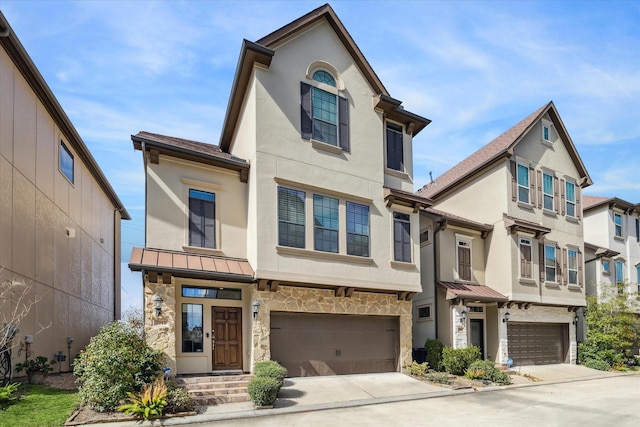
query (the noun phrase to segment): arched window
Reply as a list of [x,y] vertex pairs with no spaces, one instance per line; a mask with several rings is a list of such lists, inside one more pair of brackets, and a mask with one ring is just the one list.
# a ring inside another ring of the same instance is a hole
[[333,76],[329,73],[323,70],[319,70],[314,72],[313,76],[313,80],[330,85],[331,86],[336,87],[336,82]]

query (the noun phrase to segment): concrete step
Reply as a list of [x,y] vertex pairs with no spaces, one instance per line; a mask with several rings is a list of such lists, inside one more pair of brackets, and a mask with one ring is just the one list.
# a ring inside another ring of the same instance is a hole
[[236,381],[232,382],[225,382],[221,383],[213,382],[208,382],[189,384],[179,385],[190,391],[217,389],[221,390],[233,388],[242,388],[246,389],[250,381]]
[[195,376],[186,376],[176,377],[175,380],[178,385],[194,384],[199,383],[223,383],[237,381],[250,381],[254,376],[247,374],[240,374],[238,375],[217,375]]
[[214,388],[191,389],[187,389],[191,396],[209,396],[207,395],[216,396],[220,396],[236,394],[240,394],[247,393],[247,386],[243,387],[236,387]]
[[193,400],[196,405],[216,405],[228,403],[249,402],[250,398],[248,393],[244,393],[242,394],[238,394],[218,396],[192,396]]

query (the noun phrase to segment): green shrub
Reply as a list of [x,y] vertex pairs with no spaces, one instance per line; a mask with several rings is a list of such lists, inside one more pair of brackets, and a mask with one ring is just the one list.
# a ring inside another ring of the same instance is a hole
[[426,361],[431,369],[439,371],[442,370],[442,354],[444,346],[440,340],[436,339],[427,339],[425,343]]
[[158,417],[162,416],[163,409],[167,404],[167,387],[162,377],[158,377],[153,384],[147,385],[139,393],[127,393],[129,403],[119,406],[118,410],[127,414],[133,414],[137,416],[141,416],[145,421],[152,417]]
[[128,393],[133,393],[139,391],[146,385],[152,382],[160,374],[162,353],[149,347],[135,330],[123,323],[113,322],[103,327],[98,335],[92,338],[89,345],[78,356],[74,365],[74,373],[82,384],[79,390],[79,396],[82,403],[98,411],[107,411],[115,409]]
[[29,372],[43,372],[47,373],[53,371],[54,360],[49,361],[46,356],[38,356],[34,359],[30,359],[25,361],[21,363],[17,363],[15,367],[16,372],[20,372],[23,370]]
[[432,371],[426,373],[425,378],[430,381],[435,383],[444,384],[449,384],[450,382],[450,378],[448,373],[444,372],[436,372]]
[[464,375],[466,369],[475,361],[481,359],[480,348],[473,346],[470,347],[455,349],[448,347],[444,347],[442,354],[442,364],[446,372],[455,375]]
[[471,363],[465,372],[465,376],[472,379],[480,379],[489,381],[500,384],[510,384],[511,380],[510,376],[504,372],[496,368],[494,362],[489,360],[477,360]]
[[176,413],[193,411],[195,407],[193,400],[189,394],[187,388],[179,387],[172,381],[167,381],[167,405],[165,408],[165,413]]
[[409,368],[411,375],[418,376],[424,376],[428,370],[428,366],[427,362],[424,362],[420,364],[415,361],[413,361]]
[[279,388],[283,386],[284,380],[287,375],[287,369],[280,365],[277,361],[261,361],[254,364],[254,368],[253,372],[255,377],[265,377],[272,378],[277,380],[279,384]]
[[4,386],[0,386],[0,409],[4,409],[17,401],[19,397],[18,394],[19,387],[19,383],[12,383]]
[[595,369],[603,371],[608,371],[612,368],[610,364],[603,360],[595,359],[588,359],[583,362],[583,366],[593,369]]
[[248,390],[252,403],[256,406],[266,406],[273,405],[277,397],[277,395],[281,385],[279,381],[275,378],[263,376],[261,377],[255,376],[250,382],[248,386]]

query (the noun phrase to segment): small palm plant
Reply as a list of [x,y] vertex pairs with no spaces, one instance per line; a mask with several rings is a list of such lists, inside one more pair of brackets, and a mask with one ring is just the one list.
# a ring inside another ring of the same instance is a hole
[[128,414],[133,414],[137,416],[141,416],[145,421],[152,417],[161,417],[163,410],[167,404],[167,387],[164,381],[163,377],[159,377],[151,384],[146,385],[143,390],[136,394],[127,392],[129,403],[119,406],[118,410]]

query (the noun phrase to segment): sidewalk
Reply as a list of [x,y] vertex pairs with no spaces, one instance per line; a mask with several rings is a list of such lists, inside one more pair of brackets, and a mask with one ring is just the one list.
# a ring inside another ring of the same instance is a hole
[[[216,421],[312,411],[433,398],[445,396],[474,393],[473,389],[454,390],[429,384],[400,373],[371,374],[294,378],[287,378],[273,409],[255,410],[251,402],[233,403],[206,407],[204,412],[194,416],[163,419],[160,424],[164,426],[191,425]],[[517,375],[512,375],[513,384],[509,386],[489,387],[477,390],[484,392],[562,382],[569,382],[616,376],[625,374],[598,371],[580,366],[563,364],[559,365],[528,366],[514,369]],[[139,421],[133,421],[97,424],[91,424],[96,427],[141,427],[158,425],[158,421]]]

